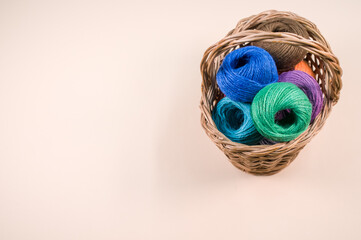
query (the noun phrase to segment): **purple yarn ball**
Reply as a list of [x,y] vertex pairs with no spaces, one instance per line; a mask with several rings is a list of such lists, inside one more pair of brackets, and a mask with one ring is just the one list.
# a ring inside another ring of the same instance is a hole
[[[302,71],[296,70],[285,72],[279,76],[278,82],[287,82],[292,83],[299,87],[308,97],[312,105],[311,122],[315,121],[314,120],[320,112],[323,106],[323,95],[320,86],[314,78],[308,74]],[[284,112],[279,112],[276,116],[276,120],[282,119],[286,113]]]

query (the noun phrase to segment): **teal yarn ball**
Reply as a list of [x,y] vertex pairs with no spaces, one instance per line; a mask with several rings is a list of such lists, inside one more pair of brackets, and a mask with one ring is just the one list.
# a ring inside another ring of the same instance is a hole
[[[312,111],[312,106],[306,94],[299,88],[295,84],[286,82],[278,82],[269,85],[260,90],[256,95],[251,106],[251,113],[255,126],[259,133],[268,139],[273,141],[284,142],[292,140],[296,138],[307,129],[310,123]],[[288,110],[289,113],[280,121],[275,120],[275,115],[281,110]]]
[[232,141],[249,145],[253,145],[258,143],[263,137],[258,133],[254,125],[251,115],[251,105],[247,103],[236,102],[231,100],[227,97],[225,97],[219,101],[212,113],[212,117],[219,131]]

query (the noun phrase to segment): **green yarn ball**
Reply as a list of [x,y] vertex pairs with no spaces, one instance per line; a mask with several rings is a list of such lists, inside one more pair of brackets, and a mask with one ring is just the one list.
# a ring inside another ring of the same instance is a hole
[[[276,82],[278,83],[273,83],[263,88],[258,92],[253,100],[251,107],[251,112],[254,124],[259,133],[268,139],[280,142],[284,142],[292,140],[296,138],[307,129],[310,123],[312,111],[312,105],[304,92],[293,83],[283,82]],[[276,112],[289,109],[288,113],[282,120],[276,121],[275,118]]]

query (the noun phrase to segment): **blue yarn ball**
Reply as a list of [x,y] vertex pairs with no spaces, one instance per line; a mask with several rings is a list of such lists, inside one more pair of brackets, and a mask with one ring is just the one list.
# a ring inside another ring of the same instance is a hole
[[255,127],[251,115],[251,105],[247,103],[236,102],[231,100],[227,96],[219,101],[216,107],[212,113],[212,117],[219,131],[223,133],[226,137],[235,142],[251,145],[256,144],[263,138],[258,132]]
[[276,65],[271,55],[264,49],[254,46],[247,46],[233,51],[226,55],[217,73],[216,78],[219,87],[224,94],[233,101],[242,102],[251,102],[258,91],[267,85],[278,81],[278,74]]

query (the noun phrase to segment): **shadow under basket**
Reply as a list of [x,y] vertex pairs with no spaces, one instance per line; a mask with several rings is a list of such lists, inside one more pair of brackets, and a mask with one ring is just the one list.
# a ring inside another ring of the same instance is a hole
[[[224,153],[232,164],[240,170],[256,175],[272,175],[282,170],[291,163],[310,140],[321,130],[333,106],[337,103],[342,85],[341,77],[342,73],[338,60],[333,54],[329,45],[315,25],[308,20],[290,12],[283,12],[271,10],[240,20],[234,29],[229,32],[225,37],[218,42],[207,49],[201,62],[202,86],[202,95],[200,104],[201,114],[201,124],[207,134],[210,138]],[[277,143],[273,145],[257,145],[249,146],[231,141],[218,130],[212,118],[212,112],[218,102],[223,96],[216,82],[216,74],[225,56],[230,52],[238,48],[247,46],[256,41],[274,42],[288,44],[305,49],[307,53],[305,60],[315,74],[315,78],[321,87],[324,97],[322,110],[313,123],[310,124],[307,130],[294,140],[287,142]],[[287,18],[295,20],[304,26],[310,36],[309,40],[293,33],[279,32],[267,32],[259,30],[255,30],[255,26],[264,22],[282,18]]]

